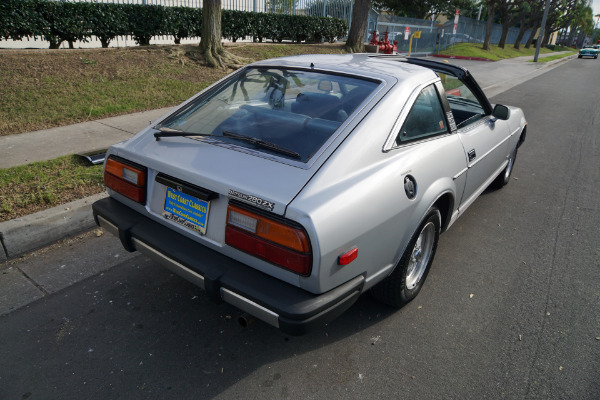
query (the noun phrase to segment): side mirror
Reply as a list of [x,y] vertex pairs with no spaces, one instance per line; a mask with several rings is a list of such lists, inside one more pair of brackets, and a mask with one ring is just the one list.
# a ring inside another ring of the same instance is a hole
[[510,116],[510,109],[506,106],[498,104],[494,107],[492,114],[495,118],[502,120],[508,120]]

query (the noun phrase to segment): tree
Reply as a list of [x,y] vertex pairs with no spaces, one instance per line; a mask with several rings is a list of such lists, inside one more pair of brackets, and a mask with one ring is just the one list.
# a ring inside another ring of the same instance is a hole
[[434,15],[444,15],[448,17],[454,16],[456,9],[472,9],[475,5],[473,0],[374,0],[374,6],[378,9],[389,11],[397,15],[422,19],[429,19]]
[[221,0],[203,0],[202,25],[202,32],[200,46],[201,53],[204,55],[206,63],[211,67],[225,69],[228,67],[233,68],[238,68],[244,65],[246,60],[236,56],[226,51],[223,46],[221,41],[222,37],[221,26]]
[[531,3],[532,7],[529,17],[528,27],[531,29],[530,34],[526,43],[525,48],[529,49],[531,46],[543,18],[544,9],[546,0],[536,0],[535,2]]
[[524,2],[519,10],[518,17],[519,27],[520,29],[514,44],[514,48],[518,50],[520,46],[527,29],[533,29],[541,20],[545,0],[530,0]]
[[506,1],[501,1],[498,5],[498,7],[496,11],[498,16],[499,16],[502,28],[501,36],[498,45],[499,48],[504,48],[510,27],[512,26],[519,15],[519,10],[523,8],[523,0],[510,0]]
[[543,38],[538,38],[538,40],[542,40],[541,45],[546,46],[552,33],[564,27],[568,26],[570,18],[569,16],[573,11],[577,9],[577,4],[580,2],[584,2],[588,0],[552,0],[550,6],[550,10],[548,14]]
[[577,3],[574,8],[567,13],[563,18],[562,29],[569,29],[569,35],[567,41],[567,45],[572,45],[575,39],[575,36],[578,32],[577,45],[583,44],[584,36],[593,32],[593,13],[589,1],[585,0]]
[[354,0],[354,5],[351,25],[346,44],[347,50],[351,52],[364,52],[364,38],[365,38],[368,21],[368,17],[371,6],[371,0]]
[[486,23],[486,28],[483,45],[483,49],[489,51],[490,49],[490,42],[494,21],[495,11],[498,4],[500,0],[486,0],[487,12],[488,15]]
[[101,3],[85,3],[89,6],[87,14],[87,18],[90,26],[90,34],[95,36],[100,40],[102,48],[107,48],[112,40],[118,36],[127,34],[127,15],[119,4]]

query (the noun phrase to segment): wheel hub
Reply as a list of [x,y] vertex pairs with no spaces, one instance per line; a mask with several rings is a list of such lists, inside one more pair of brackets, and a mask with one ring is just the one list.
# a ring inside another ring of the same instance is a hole
[[422,229],[414,245],[408,267],[407,268],[406,277],[405,281],[407,289],[412,290],[418,285],[426,270],[430,260],[433,248],[435,233],[435,225],[429,221]]

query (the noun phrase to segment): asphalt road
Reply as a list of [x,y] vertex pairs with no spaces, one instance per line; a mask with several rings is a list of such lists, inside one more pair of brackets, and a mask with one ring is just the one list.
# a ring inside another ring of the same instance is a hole
[[289,337],[259,321],[243,330],[235,321],[240,312],[226,304],[215,305],[195,287],[139,255],[128,255],[116,248],[114,237],[92,235],[24,259],[14,266],[36,273],[43,265],[76,273],[79,267],[102,272],[46,296],[25,307],[0,317],[0,399],[332,399],[336,398],[359,399],[600,399],[600,184],[600,91],[598,87],[600,61],[574,59],[551,71],[499,95],[492,101],[523,107],[529,122],[528,137],[520,149],[511,184],[501,190],[486,192],[449,231],[442,236],[433,268],[419,297],[401,311],[390,310],[364,295],[348,312],[322,330],[302,337]]

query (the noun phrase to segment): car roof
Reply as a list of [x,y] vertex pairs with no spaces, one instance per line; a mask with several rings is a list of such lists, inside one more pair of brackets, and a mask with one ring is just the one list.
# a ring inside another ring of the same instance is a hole
[[403,62],[404,58],[400,57],[381,57],[380,55],[361,53],[353,54],[316,54],[282,57],[256,62],[249,66],[276,66],[290,68],[314,69],[315,71],[346,74],[385,81],[392,83],[410,80],[417,84],[435,79],[436,75],[431,69]]

